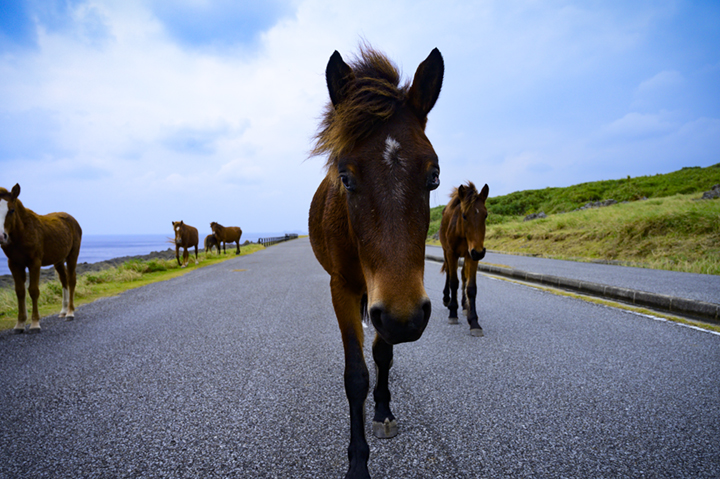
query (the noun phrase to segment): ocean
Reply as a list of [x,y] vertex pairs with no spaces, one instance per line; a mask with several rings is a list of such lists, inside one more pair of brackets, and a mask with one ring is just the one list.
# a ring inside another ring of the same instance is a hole
[[[169,248],[174,249],[172,234],[116,235],[83,235],[78,263],[93,263],[119,257],[149,254],[154,251],[163,251]],[[242,233],[241,244],[247,240],[255,243],[260,238],[284,235],[286,233]],[[5,255],[0,250],[0,275],[10,274]],[[200,234],[200,241],[199,248],[203,247],[203,240],[210,232]]]

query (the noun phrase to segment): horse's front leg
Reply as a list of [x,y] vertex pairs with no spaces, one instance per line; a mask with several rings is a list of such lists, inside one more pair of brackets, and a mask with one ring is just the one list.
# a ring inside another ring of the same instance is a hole
[[180,247],[176,242],[176,259],[178,263],[179,266],[182,266],[182,264],[180,260],[179,253]]
[[463,283],[467,283],[467,319],[470,326],[470,332],[472,336],[480,337],[484,336],[483,330],[479,324],[476,308],[477,284],[476,278],[478,262],[471,259],[466,258],[463,274]]
[[25,332],[25,324],[27,320],[26,291],[25,281],[26,283],[26,275],[25,268],[20,268],[10,265],[11,272],[14,280],[16,296],[18,301],[18,315],[17,322],[13,330],[13,332],[17,334]]
[[390,406],[391,394],[389,390],[389,371],[392,365],[393,355],[393,346],[383,340],[377,333],[373,345],[373,356],[376,366],[377,375],[376,384],[374,391],[375,409],[374,417],[372,425],[374,434],[378,439],[391,438],[397,435],[398,431],[397,421],[391,411]]
[[447,272],[448,274],[450,291],[451,295],[450,300],[447,306],[449,310],[449,324],[458,324],[457,308],[458,310],[457,291],[459,283],[457,274],[458,262],[458,258],[453,255],[448,255],[447,260]]
[[369,447],[366,440],[364,428],[364,406],[369,388],[369,375],[363,353],[363,338],[362,321],[360,312],[361,294],[353,293],[346,285],[343,279],[332,278],[331,287],[333,304],[341,332],[345,355],[345,361],[344,384],[350,412],[350,442],[348,448],[349,467],[345,479],[370,479],[367,465],[369,454]]
[[41,331],[40,324],[40,319],[38,307],[39,289],[40,265],[39,263],[29,267],[29,285],[28,290],[32,304],[31,323],[28,332],[33,333],[38,333]]
[[195,265],[198,265],[198,245],[196,244],[194,248],[195,248]]
[[181,266],[183,268],[185,268],[187,265],[189,261],[189,251],[187,247],[183,247],[183,262]]

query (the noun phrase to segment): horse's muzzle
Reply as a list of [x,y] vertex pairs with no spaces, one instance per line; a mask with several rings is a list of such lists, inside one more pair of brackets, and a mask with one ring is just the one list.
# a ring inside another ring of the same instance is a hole
[[483,248],[482,251],[478,252],[475,248],[470,251],[470,255],[473,261],[479,261],[483,259],[486,253],[486,248]]
[[371,307],[369,313],[371,321],[376,330],[383,340],[390,344],[395,344],[415,341],[421,337],[427,325],[431,312],[431,304],[429,299],[425,298],[416,310],[404,321],[389,313],[382,304],[375,305]]

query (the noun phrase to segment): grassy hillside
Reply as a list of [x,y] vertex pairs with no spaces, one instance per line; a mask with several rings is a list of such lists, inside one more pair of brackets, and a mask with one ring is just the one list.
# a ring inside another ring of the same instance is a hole
[[[613,260],[654,268],[713,274],[720,274],[720,200],[697,201],[701,194],[720,182],[720,164],[705,168],[686,168],[669,174],[586,183],[565,188],[551,188],[523,191],[488,199],[489,216],[486,246],[492,250],[560,258],[586,260]],[[587,203],[609,199],[628,202],[601,208],[573,211]],[[431,211],[431,235],[437,231],[442,209],[442,205]],[[542,211],[548,214],[548,218],[524,222],[524,215]],[[637,201],[644,196],[647,200]]]

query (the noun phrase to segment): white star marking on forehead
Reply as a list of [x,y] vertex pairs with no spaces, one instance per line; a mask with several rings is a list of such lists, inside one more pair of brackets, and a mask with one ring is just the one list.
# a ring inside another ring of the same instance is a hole
[[385,161],[388,165],[392,166],[394,160],[397,152],[400,148],[400,144],[395,139],[390,136],[388,136],[385,142],[386,147],[383,153],[383,157]]

